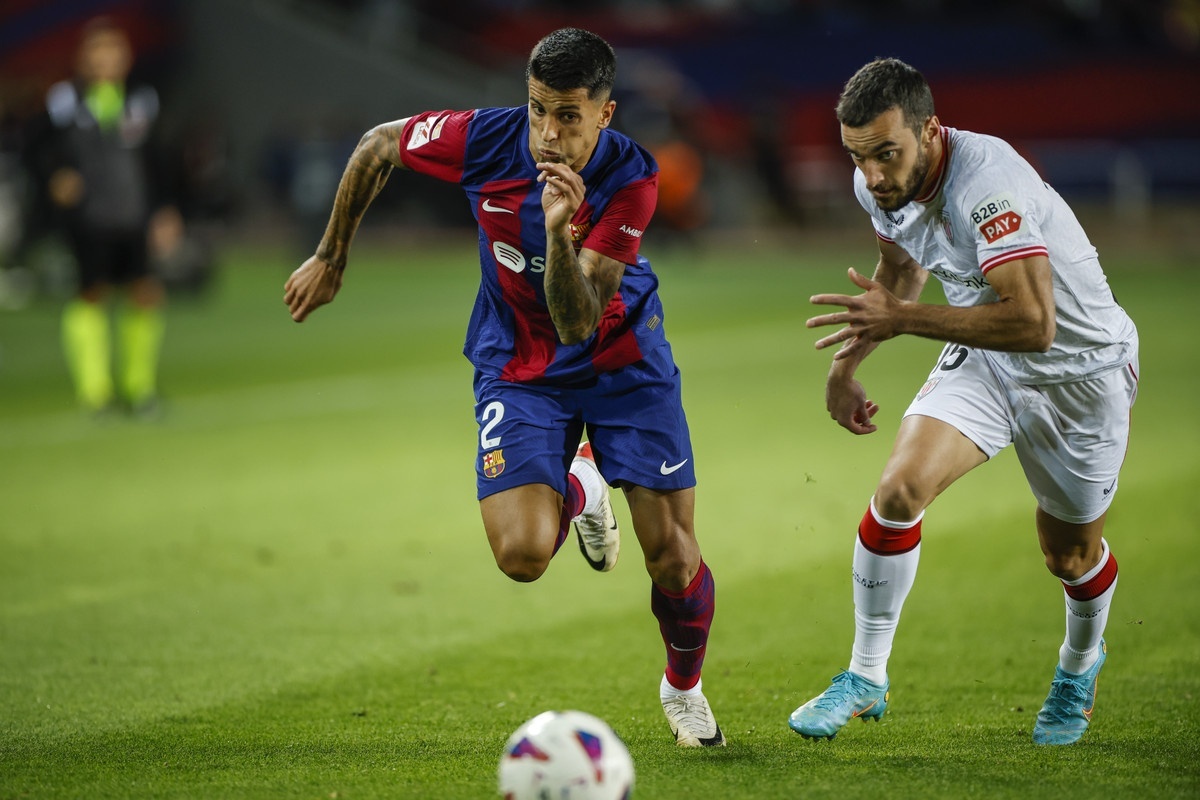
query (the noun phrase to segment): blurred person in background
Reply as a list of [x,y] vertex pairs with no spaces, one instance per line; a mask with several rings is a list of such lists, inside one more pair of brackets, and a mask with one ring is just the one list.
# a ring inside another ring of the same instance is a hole
[[[38,136],[34,167],[54,208],[59,212],[77,266],[77,295],[66,305],[62,320],[63,345],[78,401],[86,410],[99,414],[120,406],[134,413],[149,414],[158,409],[158,364],[164,325],[165,289],[152,268],[152,258],[168,256],[182,241],[183,223],[178,208],[166,201],[167,176],[154,134],[160,111],[159,96],[152,87],[127,83],[135,58],[128,34],[112,20],[100,17],[84,27],[75,65],[76,77],[53,85],[47,94],[45,136]],[[125,300],[117,307],[114,348],[108,308],[111,293],[122,288]]]
[[24,207],[25,183],[21,162],[22,148],[21,126],[10,112],[3,93],[0,91],[0,308],[20,308],[26,303],[29,292],[20,288],[12,260],[13,255],[18,251],[27,222],[27,213]]
[[610,44],[591,32],[568,28],[550,33],[535,46],[526,67],[527,106],[423,113],[373,128],[362,139],[342,176],[328,226],[316,252],[287,279],[284,300],[297,323],[338,294],[357,225],[395,167],[458,183],[466,193],[479,228],[481,282],[463,351],[474,365],[477,422],[477,493],[486,534],[498,567],[514,581],[538,580],[574,525],[580,549],[593,570],[608,571],[616,565],[620,541],[608,486],[622,486],[651,581],[651,610],[658,622],[667,657],[658,697],[679,747],[720,747],[726,742],[702,691],[701,674],[714,608],[715,586],[694,534],[695,475],[691,442],[681,399],[681,378],[665,335],[657,278],[638,249],[656,204],[658,167],[650,154],[628,137],[611,129],[616,58]]
[[[949,342],[903,417],[890,458],[857,531],[852,564],[855,634],[849,667],[835,676],[830,688],[791,713],[789,727],[808,738],[832,738],[851,718],[880,719],[889,704],[888,663],[902,606],[914,582],[921,548],[923,514],[936,497],[961,477],[1012,444],[1036,501],[1035,526],[1047,568],[1062,583],[1067,628],[1048,694],[1033,726],[1033,742],[1042,745],[1069,745],[1080,739],[1089,725],[1106,648],[1103,636],[1117,582],[1117,562],[1102,534],[1129,440],[1130,416],[1138,385],[1138,332],[1114,297],[1093,247],[1069,206],[1010,145],[997,138],[942,126],[935,114],[932,92],[921,73],[897,59],[880,59],[863,66],[846,84],[837,107],[843,145],[854,163],[854,194],[873,222],[880,254],[873,279],[848,271],[862,295],[819,294],[810,302],[847,309],[810,318],[807,327],[844,326],[817,342],[818,350],[841,342],[826,382],[826,405],[833,419],[855,435],[873,433],[877,409],[853,374],[882,341],[905,333]],[[940,280],[948,305],[917,302],[931,272]],[[988,585],[987,564],[964,564],[959,576],[965,585]]]

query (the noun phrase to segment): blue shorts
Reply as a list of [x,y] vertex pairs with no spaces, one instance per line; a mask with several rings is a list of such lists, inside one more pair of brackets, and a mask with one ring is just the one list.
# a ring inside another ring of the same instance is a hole
[[629,484],[662,491],[690,488],[696,484],[690,436],[681,400],[681,377],[668,345],[662,345],[632,365],[600,375],[587,384],[568,387],[514,383],[476,372],[474,386],[479,434],[476,464],[478,499],[518,486],[543,483],[565,496],[568,470],[585,429],[600,471],[609,485]]

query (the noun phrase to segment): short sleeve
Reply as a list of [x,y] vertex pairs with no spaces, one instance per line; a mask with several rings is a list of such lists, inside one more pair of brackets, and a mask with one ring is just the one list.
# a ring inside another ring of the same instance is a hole
[[627,264],[635,263],[643,234],[653,214],[657,201],[657,173],[653,173],[622,188],[615,194],[582,244],[584,248],[590,249]]
[[462,177],[469,126],[476,112],[472,110],[427,112],[413,116],[405,125],[399,145],[400,159],[405,168],[449,182],[460,182]]

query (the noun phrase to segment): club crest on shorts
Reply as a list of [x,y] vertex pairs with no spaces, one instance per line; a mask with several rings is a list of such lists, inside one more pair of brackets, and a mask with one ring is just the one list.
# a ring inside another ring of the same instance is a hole
[[928,379],[919,391],[916,398],[917,400],[921,400],[932,392],[943,378],[938,377]]
[[486,478],[496,478],[504,471],[505,463],[503,456],[502,448],[483,454],[482,461],[483,472]]

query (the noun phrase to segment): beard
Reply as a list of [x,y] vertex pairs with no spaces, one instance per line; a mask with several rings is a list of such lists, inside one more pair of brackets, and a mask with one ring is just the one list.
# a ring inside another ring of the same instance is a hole
[[882,211],[889,212],[897,211],[907,205],[915,199],[928,176],[930,163],[928,153],[921,148],[906,182],[888,199],[882,199],[876,194],[875,199],[877,205]]

